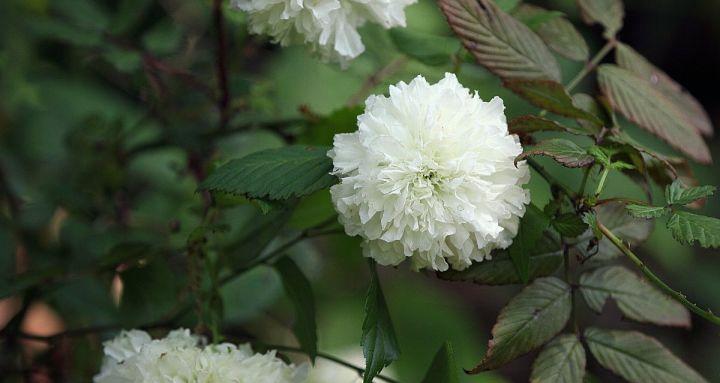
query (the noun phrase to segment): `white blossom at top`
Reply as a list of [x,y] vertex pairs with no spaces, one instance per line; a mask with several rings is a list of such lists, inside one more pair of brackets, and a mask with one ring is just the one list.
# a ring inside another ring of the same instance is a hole
[[406,22],[404,8],[418,0],[234,0],[235,6],[249,14],[249,28],[252,33],[272,36],[274,41],[286,46],[293,44],[307,44],[325,61],[339,62],[343,66],[363,52],[365,48],[357,29],[368,21],[379,24],[386,28],[405,26]]
[[276,357],[274,350],[265,354],[254,353],[249,345],[236,345],[227,343],[203,346],[203,339],[193,335],[187,330],[181,329],[170,332],[165,338],[153,340],[146,332],[137,330],[124,331],[114,339],[104,343],[104,358],[101,370],[94,378],[94,383],[173,383],[182,382],[205,383],[300,383],[305,382],[308,373],[306,365],[299,366],[289,365]]
[[408,84],[402,82],[389,88],[389,96],[371,96],[367,99],[365,112],[358,117],[358,130],[353,133],[335,135],[333,148],[328,154],[333,160],[335,173],[341,182],[331,188],[332,200],[348,235],[363,237],[363,254],[383,265],[397,265],[409,257],[415,270],[426,268],[443,271],[448,269],[448,264],[460,271],[475,261],[489,260],[492,249],[508,247],[517,233],[519,222],[529,202],[529,193],[521,187],[529,181],[529,171],[524,161],[515,166],[514,159],[523,151],[518,138],[509,134],[502,99],[496,97],[486,103],[461,85],[453,74],[446,74],[444,79],[431,86],[421,75]]

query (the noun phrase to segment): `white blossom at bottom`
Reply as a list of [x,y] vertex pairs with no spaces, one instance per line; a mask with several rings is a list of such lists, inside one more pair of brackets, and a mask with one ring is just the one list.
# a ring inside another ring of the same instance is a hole
[[146,332],[138,330],[124,331],[114,339],[104,343],[104,358],[101,370],[94,378],[94,383],[177,383],[181,382],[204,383],[301,383],[305,381],[308,373],[307,365],[298,366],[287,364],[277,357],[274,350],[264,354],[254,353],[249,345],[237,345],[227,343],[212,345],[204,345],[204,340],[185,329],[171,331],[165,338],[153,340]]

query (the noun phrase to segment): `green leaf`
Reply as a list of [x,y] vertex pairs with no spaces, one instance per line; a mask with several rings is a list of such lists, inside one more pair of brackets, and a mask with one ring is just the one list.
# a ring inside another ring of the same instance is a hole
[[631,383],[703,383],[707,381],[690,367],[674,355],[658,341],[641,333],[634,331],[617,331],[600,329],[591,327],[585,330],[584,334],[591,353],[602,366],[616,373]]
[[310,358],[313,364],[318,353],[317,344],[317,332],[315,302],[311,284],[299,268],[291,258],[284,256],[273,265],[280,274],[287,297],[292,301],[295,309],[295,323],[293,327],[294,332],[302,348]]
[[584,39],[572,24],[561,13],[550,11],[534,5],[528,4],[522,4],[512,13],[515,17],[522,21],[537,33],[550,49],[569,59],[577,61],[586,61],[589,56],[589,49]]
[[503,85],[536,106],[562,116],[587,120],[588,121],[601,126],[602,122],[596,116],[576,107],[573,103],[572,99],[563,86],[555,81],[523,79],[506,80]]
[[331,159],[326,154],[329,148],[325,147],[295,146],[282,147],[284,148],[266,150],[251,154],[240,159],[233,160],[217,169],[200,185],[199,189],[234,194],[243,194],[252,198],[279,200],[304,196],[333,185],[336,181],[335,177],[329,174],[333,167]]
[[580,8],[583,19],[588,24],[600,24],[605,28],[604,37],[608,39],[614,38],[617,33],[623,26],[624,11],[624,7],[621,0],[576,0]]
[[[583,258],[591,257],[597,261],[608,260],[618,256],[621,252],[606,238],[591,229],[596,226],[590,218],[595,217],[599,221],[617,236],[632,247],[646,240],[649,236],[653,227],[652,221],[636,218],[630,215],[622,204],[618,203],[607,203],[599,206],[595,208],[595,214],[586,214],[585,222],[591,227],[586,233],[567,243],[575,245],[572,250],[579,252]],[[596,238],[601,238],[597,246],[593,246],[592,240]]]
[[371,383],[376,376],[381,372],[383,368],[389,365],[399,357],[400,351],[386,302],[380,284],[374,263],[370,260],[370,267],[371,279],[365,303],[365,317],[363,323],[362,346],[366,364],[365,372],[363,378],[363,383]]
[[570,238],[576,237],[584,233],[588,229],[588,225],[583,221],[583,218],[576,214],[572,213],[566,213],[560,215],[551,222],[553,226],[563,237]]
[[658,218],[664,216],[670,212],[670,209],[664,206],[654,206],[631,204],[627,204],[626,208],[634,217],[641,218],[651,219],[652,218]]
[[665,192],[666,201],[668,205],[687,205],[697,200],[706,198],[713,195],[717,189],[713,186],[686,187],[681,180],[677,179],[674,182],[666,187]]
[[601,268],[582,274],[580,278],[580,290],[589,307],[600,314],[608,298],[615,300],[622,313],[629,318],[641,322],[651,323],[659,325],[683,327],[689,328],[691,324],[690,313],[683,305],[672,299],[625,268],[620,266],[610,266]]
[[586,362],[585,350],[576,335],[572,334],[564,334],[556,338],[546,345],[533,364],[531,378],[531,383],[566,383],[582,382],[585,374]]
[[539,36],[522,23],[501,10],[491,0],[439,0],[439,6],[447,18],[451,27],[478,62],[503,79],[518,78],[546,79],[560,81],[560,71],[556,60]]
[[562,125],[554,121],[534,115],[525,115],[513,119],[508,124],[508,129],[511,134],[530,134],[542,131],[568,131],[569,129]]
[[452,346],[450,342],[446,342],[438,351],[435,356],[430,367],[421,383],[459,383],[458,373]]
[[[502,285],[523,283],[518,274],[515,267],[506,250],[502,250],[494,253],[491,259],[473,263],[470,267],[462,271],[450,270],[437,274],[441,279],[453,281],[470,281],[482,285]],[[551,275],[558,269],[563,262],[562,252],[559,244],[544,235],[532,250],[529,259],[529,280]]]
[[537,245],[549,223],[549,218],[539,209],[535,205],[530,204],[521,220],[518,232],[512,244],[508,249],[509,256],[512,261],[518,275],[523,282],[527,283],[530,277],[530,256],[532,251]]
[[606,64],[599,67],[598,72],[598,82],[603,93],[609,100],[613,108],[621,113],[631,121],[659,137],[697,162],[707,164],[711,162],[711,153],[696,128],[692,126],[684,116],[683,112],[662,93],[647,81],[622,68],[612,65]]
[[514,359],[542,345],[562,330],[570,316],[571,306],[571,287],[558,278],[549,277],[536,280],[515,296],[501,312],[495,325],[492,330],[493,339],[489,343],[487,352],[480,364],[473,369],[469,374],[475,374],[488,370],[497,368]]
[[390,30],[390,35],[397,48],[405,54],[427,65],[434,66],[438,66],[445,65],[451,62],[451,56],[460,50],[461,46],[457,39],[432,34],[413,30],[406,28],[394,28]]
[[698,101],[680,85],[664,72],[649,62],[648,60],[626,44],[619,43],[616,47],[616,61],[619,66],[633,73],[639,77],[647,81],[666,95],[671,102],[675,104],[689,122],[703,135],[710,136],[714,133],[712,123],[706,111]]
[[667,222],[667,226],[670,230],[674,238],[681,243],[689,245],[697,242],[703,247],[711,247],[715,248],[720,247],[720,219],[695,214],[683,211],[676,211]]
[[549,157],[566,167],[576,168],[579,167],[588,167],[594,163],[594,157],[588,154],[586,150],[580,147],[572,141],[557,138],[544,140],[525,150],[521,155],[516,158],[515,163],[529,156],[540,155]]

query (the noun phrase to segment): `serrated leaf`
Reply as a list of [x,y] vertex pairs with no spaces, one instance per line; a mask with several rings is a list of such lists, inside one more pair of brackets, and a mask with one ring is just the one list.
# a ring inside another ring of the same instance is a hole
[[[622,204],[618,203],[607,203],[599,206],[595,208],[595,214],[589,214],[584,217],[594,217],[617,236],[632,247],[646,240],[649,236],[653,226],[651,221],[636,218],[630,215]],[[611,259],[620,254],[619,250],[606,238],[596,235],[592,230],[588,230],[586,233],[569,243],[575,244],[574,250],[579,252],[583,258],[591,257],[598,261]],[[592,245],[592,240],[598,237],[602,237],[596,247]],[[586,218],[585,222],[589,224],[592,229],[594,225],[590,224],[592,220],[588,221]]]
[[452,346],[450,342],[446,342],[438,351],[435,356],[430,367],[421,383],[459,383],[458,370],[456,364]]
[[439,6],[447,18],[451,27],[460,38],[466,48],[471,52],[478,62],[503,79],[518,78],[546,79],[560,81],[561,77],[557,62],[543,42],[540,37],[519,21],[501,10],[491,0],[439,0]]
[[695,242],[699,243],[703,247],[720,247],[720,219],[695,214],[683,211],[676,211],[667,222],[667,226],[670,230],[674,238],[681,243],[689,245]]
[[586,359],[585,350],[576,335],[572,334],[564,334],[556,338],[545,346],[533,364],[531,378],[531,383],[582,383],[585,375]]
[[564,125],[552,120],[547,119],[536,115],[525,115],[513,119],[508,124],[508,129],[511,134],[530,134],[543,131],[560,131],[580,135],[592,135],[600,131],[596,128],[589,128],[584,125],[579,127],[570,125]]
[[494,369],[540,346],[561,331],[569,318],[571,309],[571,287],[557,277],[539,278],[524,289],[510,301],[500,314],[492,332],[493,338],[489,343],[487,353],[479,365],[468,373],[476,374],[490,369]]
[[696,128],[689,124],[682,111],[662,93],[647,81],[622,68],[608,64],[598,67],[598,82],[603,93],[611,103],[613,108],[621,113],[632,122],[656,135],[677,149],[698,162],[707,164],[711,162],[711,153]]
[[531,204],[527,207],[526,214],[522,217],[517,234],[508,250],[509,256],[513,264],[520,279],[526,283],[530,277],[530,255],[545,231],[549,224],[549,218],[539,209],[535,205]]
[[708,382],[690,367],[674,355],[658,341],[641,333],[634,331],[624,331],[606,330],[592,327],[585,330],[584,334],[591,353],[602,366],[616,373],[631,383],[703,383]]
[[434,66],[438,66],[445,65],[451,62],[451,56],[460,50],[461,45],[456,39],[413,30],[408,28],[395,28],[390,30],[390,35],[396,47],[405,54],[427,65]]
[[626,44],[618,43],[616,50],[616,61],[619,66],[630,71],[639,77],[644,79],[657,88],[669,98],[671,102],[675,103],[680,110],[688,120],[700,133],[711,137],[713,133],[713,128],[712,123],[706,111],[698,101],[680,85],[664,72],[652,64],[643,56]]
[[622,28],[624,15],[624,7],[621,0],[577,0],[584,21],[589,24],[600,24],[605,28],[604,37],[608,39],[614,38],[618,31]]
[[[482,285],[497,285],[518,284],[522,282],[516,271],[515,267],[506,250],[494,252],[491,259],[487,259],[480,262],[476,262],[466,269],[461,271],[451,270],[437,274],[441,279],[453,281],[470,281]],[[529,259],[529,280],[551,275],[558,269],[563,262],[562,252],[559,244],[544,235],[532,250]]]
[[625,268],[620,266],[611,266],[601,268],[582,274],[580,278],[580,290],[589,307],[600,314],[608,298],[613,298],[624,315],[633,320],[667,326],[690,327],[691,323],[690,314],[684,306],[672,299]]
[[333,185],[336,181],[335,177],[329,174],[333,167],[332,161],[326,154],[329,148],[325,147],[295,146],[289,146],[277,149],[264,150],[230,162],[218,168],[200,185],[199,189],[235,194],[242,194],[252,198],[278,200],[304,196]]
[[[558,15],[537,6],[529,4],[522,4],[514,10],[513,15],[538,33],[541,39],[547,44],[549,48],[561,55],[569,59],[577,61],[587,61],[589,54],[589,49],[584,39],[576,29],[562,14]],[[541,16],[546,16],[540,19]]]
[[586,150],[580,147],[573,142],[565,139],[548,139],[538,143],[527,149],[519,156],[514,160],[517,162],[529,156],[539,155],[548,156],[564,166],[574,168],[591,166],[594,162],[594,157],[588,154]]
[[503,85],[530,102],[534,105],[551,112],[562,116],[574,118],[583,119],[598,125],[602,125],[602,122],[596,116],[576,107],[573,103],[573,100],[562,85],[554,81],[525,79],[515,79],[505,81]]
[[635,217],[640,218],[644,218],[648,219],[661,217],[669,213],[671,210],[664,206],[654,206],[631,204],[627,204],[626,209]]
[[588,225],[584,222],[582,217],[572,213],[565,213],[555,218],[552,222],[552,226],[564,237],[571,238],[576,237],[584,233],[588,229]]
[[400,352],[399,346],[392,323],[387,305],[382,291],[377,273],[374,264],[370,260],[370,266],[371,279],[365,303],[365,316],[362,328],[363,329],[362,340],[363,353],[366,361],[366,366],[363,378],[363,383],[371,383],[376,376],[387,366],[394,361],[398,359]]
[[280,274],[286,295],[293,304],[295,311],[295,322],[293,328],[296,337],[301,347],[314,363],[316,357],[318,352],[317,343],[317,332],[315,302],[311,284],[300,269],[292,259],[286,256],[277,261],[274,266]]
[[676,179],[673,183],[667,186],[665,190],[665,195],[667,204],[672,205],[686,205],[700,199],[704,199],[715,194],[716,188],[712,186],[686,187],[681,181]]

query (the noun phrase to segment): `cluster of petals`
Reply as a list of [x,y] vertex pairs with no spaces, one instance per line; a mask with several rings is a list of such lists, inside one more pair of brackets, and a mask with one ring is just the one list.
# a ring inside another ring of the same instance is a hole
[[235,6],[249,14],[249,30],[255,34],[270,36],[274,41],[284,46],[299,44],[306,44],[325,61],[338,62],[343,66],[363,52],[365,48],[357,29],[368,21],[389,28],[406,25],[404,8],[418,0],[234,0]]
[[358,130],[352,133],[335,135],[333,148],[328,154],[334,162],[333,173],[340,178],[340,183],[331,188],[332,200],[348,235],[363,237],[363,253],[383,265],[397,265],[409,258],[414,269],[428,268],[443,271],[451,267],[460,271],[474,262],[490,258],[492,249],[509,247],[517,233],[519,222],[529,202],[529,192],[522,187],[529,181],[529,171],[525,162],[513,163],[522,150],[517,136],[509,134],[502,99],[496,97],[487,102],[461,85],[453,74],[447,74],[439,83],[430,84],[420,75],[409,83],[401,82],[389,88],[389,96],[371,96],[367,99],[365,112],[358,117]]
[[265,354],[254,353],[249,345],[236,345],[227,343],[205,346],[203,338],[191,334],[189,330],[179,329],[171,332],[163,339],[152,339],[148,333],[138,330],[124,331],[115,338],[104,343],[104,358],[101,370],[94,378],[94,383],[170,383],[183,382],[206,383],[300,383],[305,382],[308,373],[306,365],[296,366],[284,362],[275,356],[274,350]]

